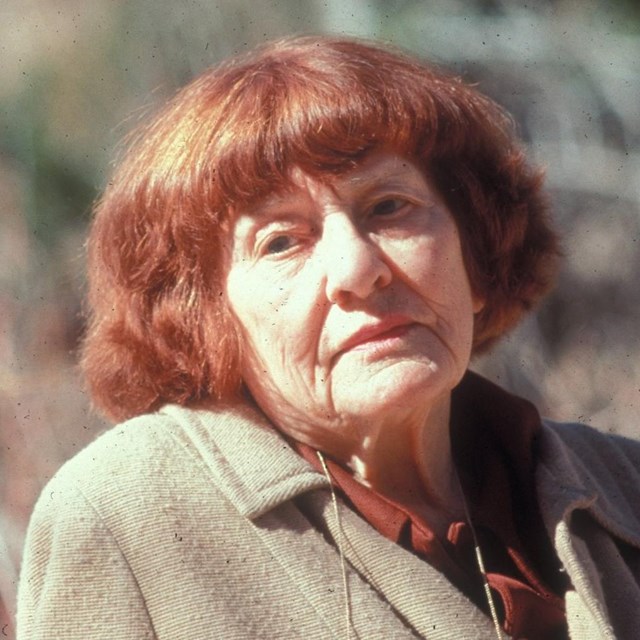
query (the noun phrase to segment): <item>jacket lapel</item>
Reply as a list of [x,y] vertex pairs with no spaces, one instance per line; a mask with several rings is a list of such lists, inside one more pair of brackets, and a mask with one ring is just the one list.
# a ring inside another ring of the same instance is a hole
[[428,564],[378,533],[344,504],[338,501],[338,517],[328,491],[316,491],[305,497],[313,512],[324,522],[332,539],[343,551],[347,560],[355,569],[393,608],[401,619],[423,638],[442,640],[454,637],[477,640],[495,637],[495,630],[490,620],[440,573]]
[[[346,637],[347,611],[351,628],[362,638],[370,637],[373,629],[381,637],[442,639],[456,637],[472,640],[494,637],[493,626],[486,616],[435,569],[379,534],[338,500],[339,522],[333,509],[327,480],[292,450],[260,413],[245,407],[193,411],[170,405],[162,410],[180,421],[190,444],[206,464],[218,487],[242,515],[254,521],[259,537],[325,623],[333,637]],[[340,548],[347,561],[348,600],[343,588]],[[293,501],[299,499],[303,514]],[[335,544],[327,544],[326,534]]]
[[346,574],[348,597],[345,591],[340,557],[335,549],[292,502],[287,502],[255,519],[256,531],[264,544],[291,581],[295,584],[306,600],[310,610],[314,610],[327,627],[327,637],[339,639],[380,637],[401,640],[414,639],[418,637],[389,606],[383,595],[372,589],[348,564]]

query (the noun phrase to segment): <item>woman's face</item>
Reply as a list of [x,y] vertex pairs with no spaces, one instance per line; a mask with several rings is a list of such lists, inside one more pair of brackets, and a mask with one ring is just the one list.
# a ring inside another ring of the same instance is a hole
[[473,316],[482,306],[472,294],[462,258],[458,233],[450,212],[417,167],[401,156],[388,152],[372,152],[356,169],[322,183],[297,168],[293,170],[291,188],[238,213],[231,232],[232,248],[226,288],[229,304],[244,333],[243,378],[261,409],[290,436],[334,453],[367,435],[368,424],[426,416],[432,404],[447,398],[467,368],[472,342]]

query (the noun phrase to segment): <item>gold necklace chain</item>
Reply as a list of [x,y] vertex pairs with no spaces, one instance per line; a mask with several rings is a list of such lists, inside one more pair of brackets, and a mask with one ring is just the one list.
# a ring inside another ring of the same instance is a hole
[[338,547],[340,560],[344,595],[345,599],[345,616],[346,640],[351,640],[351,607],[346,565],[346,561],[343,549],[343,533],[341,519],[336,494],[333,486],[333,482],[323,455],[319,450],[316,453],[322,467],[324,474],[328,481],[331,494],[333,508],[338,530],[338,538],[336,541]]
[[484,562],[482,551],[474,524],[470,514],[470,511],[464,490],[459,475],[457,468],[454,467],[457,481],[461,496],[466,520],[470,528],[474,544],[474,548],[477,565],[482,578],[484,591],[487,602],[498,640],[503,640],[503,635],[494,600],[489,584]]
[[[477,565],[483,581],[483,586],[491,617],[498,640],[504,640],[495,604],[488,581],[481,549],[473,522],[471,518],[467,501],[457,469],[455,469],[455,473],[462,499],[466,519],[471,531],[473,540]],[[346,604],[345,615],[346,636],[347,640],[351,639],[351,618],[350,601],[346,565],[346,561],[343,550],[342,529],[338,503],[331,476],[322,453],[318,450],[316,453],[321,465],[323,472],[329,483],[333,507],[338,527],[339,537],[336,541],[339,552],[341,566],[343,586]]]

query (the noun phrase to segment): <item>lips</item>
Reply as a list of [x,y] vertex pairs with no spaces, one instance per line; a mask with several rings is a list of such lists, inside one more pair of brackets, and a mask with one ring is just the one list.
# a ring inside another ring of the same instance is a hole
[[378,342],[400,336],[415,322],[411,319],[403,316],[394,316],[362,327],[349,337],[341,346],[339,350],[339,354],[362,347],[373,342]]

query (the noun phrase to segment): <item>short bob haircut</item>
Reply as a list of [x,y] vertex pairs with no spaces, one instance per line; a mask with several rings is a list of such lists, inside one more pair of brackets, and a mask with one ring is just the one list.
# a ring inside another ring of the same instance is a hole
[[530,168],[514,135],[511,119],[499,106],[462,81],[397,50],[360,40],[307,36],[273,42],[203,73],[175,96],[152,120],[136,132],[134,140],[98,205],[89,240],[89,326],[83,348],[83,367],[95,404],[113,419],[122,419],[158,408],[168,402],[187,404],[203,400],[230,402],[240,393],[240,339],[225,297],[225,246],[235,208],[250,205],[270,193],[287,188],[292,165],[326,179],[353,168],[370,150],[384,148],[405,155],[423,168],[445,200],[458,225],[467,272],[474,292],[486,301],[475,321],[474,354],[484,350],[516,324],[549,288],[555,272],[559,243],[549,224],[540,171]]

